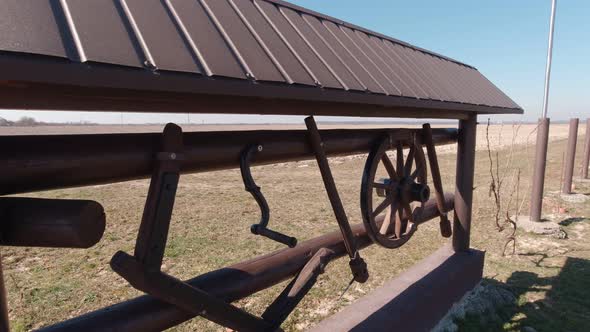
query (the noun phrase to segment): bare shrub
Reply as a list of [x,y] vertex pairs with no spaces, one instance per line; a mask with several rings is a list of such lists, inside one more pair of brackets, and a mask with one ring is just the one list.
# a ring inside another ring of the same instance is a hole
[[15,123],[15,125],[20,126],[34,126],[38,124],[38,123],[35,119],[35,118],[27,116],[23,116],[20,118]]
[[[516,244],[516,222],[512,219],[512,215],[518,216],[523,205],[519,203],[521,169],[512,167],[513,163],[514,149],[519,131],[521,127],[521,123],[512,125],[512,138],[508,154],[504,162],[500,163],[500,158],[499,151],[492,151],[489,131],[490,125],[489,117],[486,128],[486,139],[489,162],[489,170],[491,179],[489,189],[488,196],[493,197],[495,204],[494,220],[496,229],[501,233],[508,227],[511,229],[503,249],[502,255],[505,256],[507,247],[512,243],[512,254],[515,254]],[[516,201],[515,212],[511,214],[511,206],[513,201]],[[502,140],[502,126],[499,131],[498,140]]]

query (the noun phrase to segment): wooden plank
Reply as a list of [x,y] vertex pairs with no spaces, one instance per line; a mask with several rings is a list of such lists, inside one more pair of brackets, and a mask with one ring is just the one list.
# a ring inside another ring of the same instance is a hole
[[309,332],[361,331],[382,332],[397,331],[411,332],[418,331],[430,331],[445,315],[451,307],[478,284],[482,277],[485,252],[474,250],[462,253],[455,253],[450,246],[445,246],[410,268],[394,279],[348,306],[338,313],[321,322]]

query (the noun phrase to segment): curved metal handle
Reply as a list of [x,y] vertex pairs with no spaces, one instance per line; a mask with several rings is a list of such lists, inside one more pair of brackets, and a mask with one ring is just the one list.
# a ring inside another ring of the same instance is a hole
[[260,224],[255,224],[251,226],[251,232],[254,234],[263,236],[288,246],[291,248],[295,247],[297,243],[297,239],[295,237],[291,237],[286,235],[261,226]]
[[256,184],[252,176],[250,169],[250,163],[254,154],[263,150],[262,145],[249,145],[240,156],[240,169],[245,188],[254,198],[258,205],[261,211],[261,217],[258,225],[265,228],[269,222],[270,216],[269,208],[266,200],[260,189]]
[[295,247],[297,243],[297,239],[272,230],[267,228],[268,223],[270,219],[270,210],[267,202],[259,187],[255,182],[250,171],[250,164],[254,154],[262,151],[263,149],[262,145],[254,144],[247,147],[242,153],[240,157],[240,169],[245,188],[254,198],[258,205],[261,211],[260,223],[251,225],[251,232],[254,234],[263,236],[291,247]]

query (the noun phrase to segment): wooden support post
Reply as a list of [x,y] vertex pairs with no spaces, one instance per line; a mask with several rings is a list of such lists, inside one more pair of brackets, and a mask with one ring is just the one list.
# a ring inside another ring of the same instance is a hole
[[588,179],[588,172],[590,160],[590,118],[588,118],[586,122],[585,146],[582,166],[582,173],[581,175],[582,179]]
[[533,173],[530,209],[530,221],[540,221],[541,219],[543,197],[546,162],[548,142],[550,122],[550,118],[541,118],[538,123],[537,132],[534,169]]
[[2,264],[2,258],[0,252],[0,332],[10,332],[9,325],[8,310],[7,301],[6,290],[4,282]]
[[574,170],[575,155],[576,149],[578,126],[579,120],[578,118],[574,118],[570,120],[568,140],[566,156],[564,168],[564,180],[562,190],[563,194],[572,194],[572,182]]
[[454,216],[453,237],[452,241],[454,250],[458,252],[468,251],[470,244],[470,231],[472,212],[472,202],[474,173],[475,151],[476,138],[477,116],[473,115],[466,120],[460,120],[459,125],[459,129],[456,172],[456,186],[454,208],[455,206]]

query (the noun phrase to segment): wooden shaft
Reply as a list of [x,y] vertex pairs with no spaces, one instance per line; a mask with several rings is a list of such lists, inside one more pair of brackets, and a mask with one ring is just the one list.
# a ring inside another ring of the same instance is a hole
[[455,208],[454,214],[453,247],[456,252],[468,251],[470,244],[470,233],[472,213],[472,204],[476,137],[477,118],[475,115],[466,120],[460,120],[459,125],[459,131],[457,155],[456,178],[456,184],[454,208]]
[[432,140],[432,130],[429,124],[423,124],[424,135],[423,139],[426,144],[428,157],[430,164],[431,172],[433,181],[433,185],[435,189],[435,198],[437,202],[437,205],[441,214],[446,214],[443,194],[444,194],[437,156],[434,143]]
[[356,245],[354,241],[354,237],[346,214],[337,190],[324,149],[317,126],[313,117],[309,117],[304,120],[308,129],[310,142],[316,155],[316,158],[325,187],[336,219],[342,232],[344,239],[344,243],[350,258],[354,258],[357,252]]
[[69,248],[89,248],[96,244],[103,236],[106,223],[104,209],[100,204],[94,201],[84,200],[30,198],[18,197],[1,197],[0,202],[0,245],[7,246],[42,247]]

